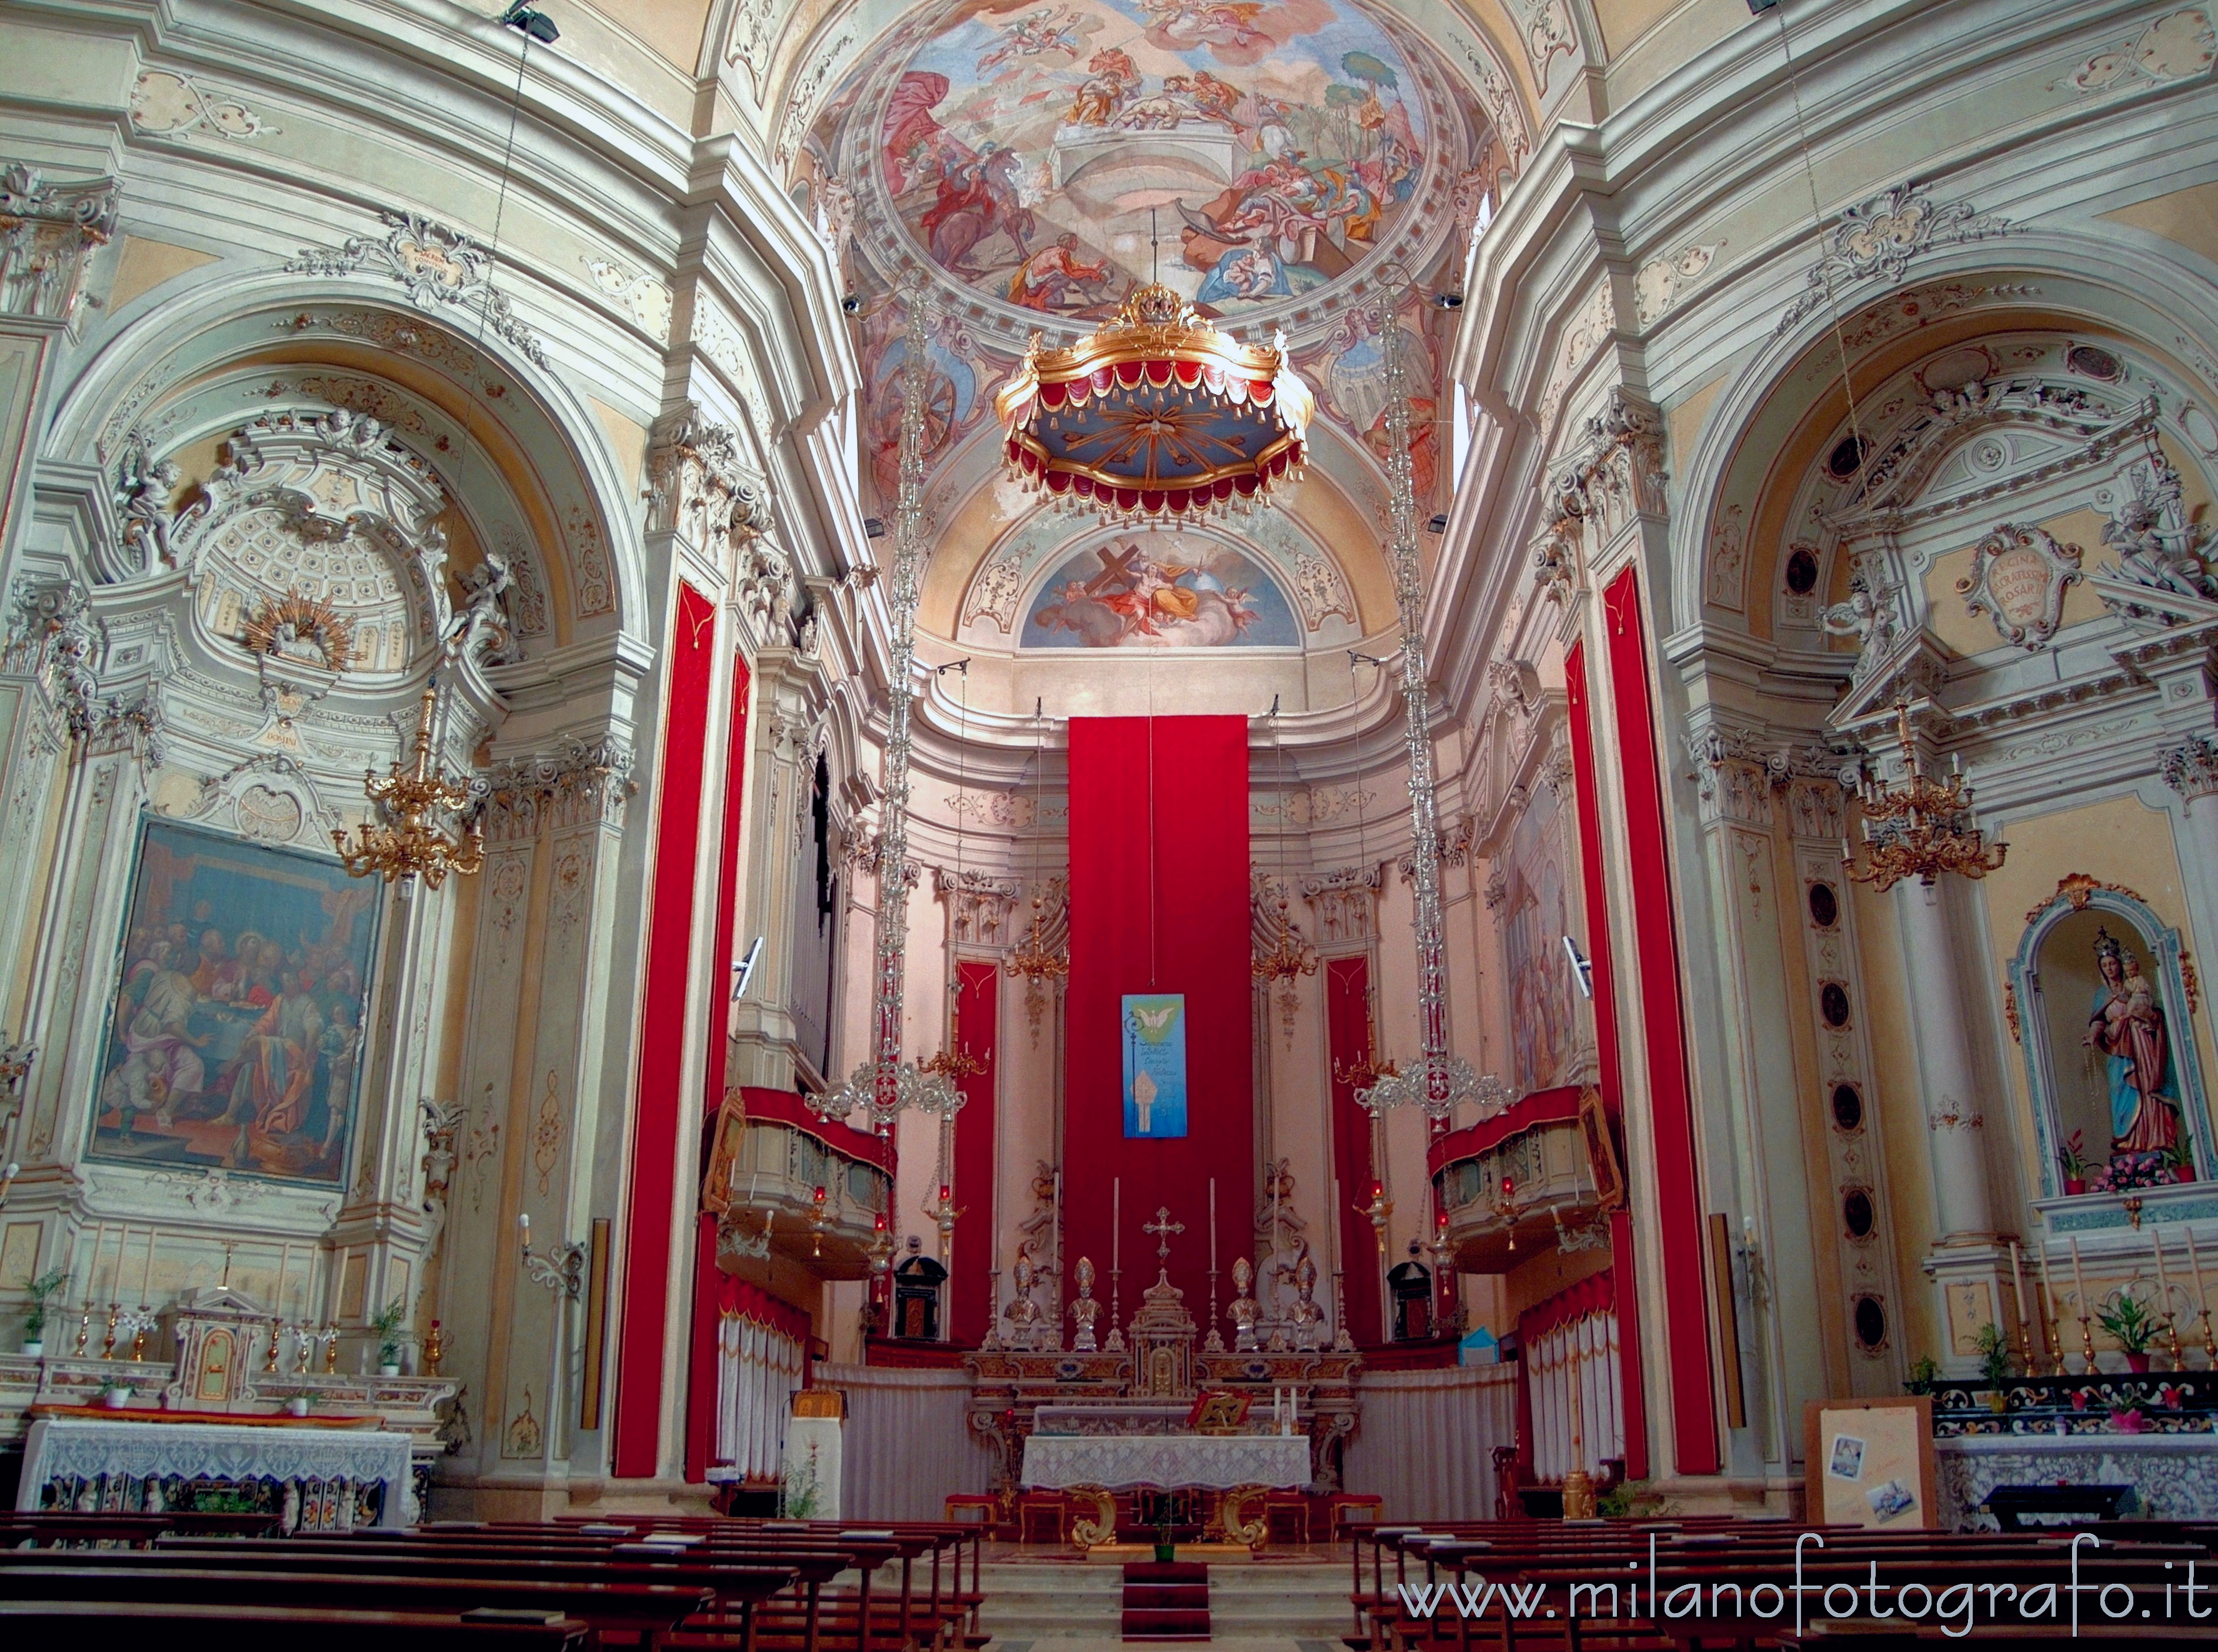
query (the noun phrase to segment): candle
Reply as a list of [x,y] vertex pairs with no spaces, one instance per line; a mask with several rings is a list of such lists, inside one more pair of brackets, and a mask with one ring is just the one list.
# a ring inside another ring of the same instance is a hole
[[2010,1247],[2012,1266],[2015,1298],[2019,1325],[2023,1327],[2028,1325],[2026,1300],[2019,1246],[2016,1240],[2011,1240]]
[[1120,1271],[1121,1210],[1121,1178],[1112,1179],[1112,1275]]
[[2191,1273],[2194,1279],[2198,1311],[2205,1313],[2209,1311],[2208,1296],[2203,1285],[2197,1252],[2191,1225],[2185,1227]]
[[285,1296],[285,1286],[289,1270],[289,1241],[281,1245],[281,1264],[276,1289],[274,1294],[273,1305],[282,1312]]
[[2172,1318],[2169,1284],[2166,1271],[2159,1224],[2152,1223],[2150,1230],[2154,1253],[2162,1316],[2169,1322]]
[[2052,1282],[2047,1240],[2045,1238],[2040,1255],[2040,1286],[2044,1320],[2042,1327],[2045,1340],[2048,1340],[2051,1327],[2058,1318],[2057,1302]]
[[119,1300],[121,1265],[128,1241],[129,1227],[127,1223],[120,1234],[116,1256],[110,1268],[108,1298],[111,1302]]
[[151,1227],[147,1237],[146,1255],[142,1269],[142,1278],[139,1301],[141,1308],[150,1304],[151,1275],[154,1255],[156,1234]]
[[2090,1317],[2082,1269],[2080,1253],[2076,1234],[2069,1239],[2079,1312],[2075,1316],[2083,1320]]
[[1217,1271],[1217,1181],[1212,1176],[1209,1183],[1210,1271],[1213,1276]]

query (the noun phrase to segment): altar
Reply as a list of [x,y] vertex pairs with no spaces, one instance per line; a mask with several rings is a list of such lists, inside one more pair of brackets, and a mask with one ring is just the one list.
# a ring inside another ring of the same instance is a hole
[[1306,1488],[1310,1472],[1309,1441],[1304,1435],[1093,1434],[1060,1436],[1035,1433],[1025,1441],[1021,1483],[1024,1488],[1067,1491],[1096,1487],[1112,1491],[1147,1488],[1228,1491],[1246,1485],[1263,1488]]
[[410,1524],[412,1437],[374,1428],[226,1421],[118,1420],[82,1416],[41,1416],[28,1429],[16,1507],[23,1512],[158,1512],[177,1507],[209,1508],[212,1494],[246,1510],[269,1509],[288,1535],[301,1531],[344,1531],[364,1527],[401,1528]]

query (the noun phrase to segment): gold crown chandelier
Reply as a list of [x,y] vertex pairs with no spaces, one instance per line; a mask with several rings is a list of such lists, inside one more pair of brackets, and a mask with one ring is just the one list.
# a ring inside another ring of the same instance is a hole
[[357,877],[381,876],[387,883],[419,877],[429,888],[437,889],[449,874],[468,876],[479,871],[483,861],[481,827],[464,816],[473,799],[469,783],[448,779],[444,770],[432,765],[432,735],[437,691],[436,676],[424,690],[410,767],[395,759],[385,777],[365,771],[364,793],[383,814],[387,825],[363,821],[352,847],[344,830],[331,832],[335,848],[349,875]]
[[1943,783],[1925,775],[1918,755],[1906,702],[1897,707],[1897,732],[1905,776],[1900,783],[1882,783],[1866,775],[1858,787],[1868,863],[1860,868],[1848,839],[1843,841],[1843,865],[1849,877],[1882,893],[1904,879],[1913,875],[1930,887],[1942,872],[1952,872],[1976,881],[2004,865],[2008,845],[1989,842],[1973,823],[1972,791],[1957,771]]
[[1208,323],[1178,293],[1152,281],[1131,291],[1116,317],[1069,347],[1046,348],[1037,333],[1017,370],[995,396],[1008,469],[1025,483],[1116,517],[1190,517],[1257,497],[1288,477],[1298,480],[1306,455],[1306,426],[1314,411],[1314,396],[1282,347],[1244,344]]

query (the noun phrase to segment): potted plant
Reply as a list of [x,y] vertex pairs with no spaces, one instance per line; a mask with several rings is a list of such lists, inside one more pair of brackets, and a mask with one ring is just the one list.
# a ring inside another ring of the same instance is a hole
[[796,1463],[789,1467],[783,1476],[780,1490],[781,1517],[786,1519],[805,1521],[815,1517],[820,1501],[821,1488],[814,1466],[809,1463]]
[[22,1353],[37,1358],[44,1353],[43,1335],[50,1300],[62,1293],[66,1283],[65,1271],[58,1266],[28,1282],[24,1290],[31,1301],[23,1321]]
[[2121,1288],[2097,1310],[2097,1318],[2104,1331],[2116,1341],[2125,1358],[2129,1370],[2144,1374],[2150,1370],[2151,1357],[2148,1350],[2160,1323],[2153,1310],[2128,1289]]
[[2084,1131],[2074,1130],[2065,1143],[2059,1158],[2065,1195],[2078,1195],[2085,1193],[2090,1165],[2085,1155]]
[[121,1409],[127,1406],[132,1392],[132,1387],[127,1383],[109,1379],[103,1382],[100,1391],[99,1402],[104,1408]]
[[2166,1166],[2174,1183],[2190,1183],[2196,1179],[2191,1148],[2188,1139],[2184,1133],[2165,1151]]
[[1939,1377],[1939,1368],[1936,1361],[1930,1355],[1919,1357],[1910,1364],[1905,1387],[1913,1395],[1930,1393]]
[[1173,1511],[1170,1495],[1165,1494],[1161,1503],[1154,1551],[1155,1562],[1163,1564],[1174,1563],[1176,1559],[1176,1544],[1174,1538]]
[[1986,1395],[1986,1402],[1992,1412],[2000,1414],[2008,1409],[2007,1385],[2011,1375],[2012,1357],[2004,1334],[1998,1324],[1990,1322],[1982,1327],[1977,1336],[1976,1346],[1979,1355],[1982,1377],[1992,1391]]
[[406,1313],[405,1297],[397,1295],[369,1321],[369,1327],[377,1339],[379,1374],[385,1377],[398,1376],[400,1371],[401,1329]]

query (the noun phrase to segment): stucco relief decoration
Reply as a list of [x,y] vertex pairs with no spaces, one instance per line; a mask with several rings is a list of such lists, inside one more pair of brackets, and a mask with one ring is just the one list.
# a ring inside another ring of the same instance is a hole
[[189,76],[161,69],[141,71],[133,88],[129,108],[133,126],[140,134],[189,139],[202,133],[231,141],[263,136],[282,135],[282,129],[258,114],[237,97],[211,90]]
[[1024,554],[1020,546],[1010,545],[988,560],[975,577],[961,616],[963,626],[978,618],[989,618],[1004,634],[1013,630],[1023,581]]
[[1875,280],[1891,285],[1902,281],[1913,260],[1936,248],[1987,238],[2010,232],[2009,221],[1997,215],[1979,213],[1967,201],[1937,203],[1920,184],[1906,182],[1846,209],[1824,239],[1822,258],[1807,273],[1805,290],[1781,316],[1775,332],[1782,335],[1828,302],[1830,295],[1850,284]]
[[240,639],[251,653],[282,659],[316,658],[326,670],[345,671],[356,659],[354,624],[326,602],[294,590],[277,597],[263,597],[241,627]]
[[1713,605],[1737,612],[1742,609],[1744,599],[1745,550],[1745,522],[1743,506],[1737,504],[1725,507],[1712,532],[1707,584],[1708,601]]
[[1492,126],[1500,156],[1493,185],[1498,189],[1505,188],[1521,171],[1532,150],[1525,109],[1506,71],[1490,49],[1477,44],[1451,28],[1447,34],[1451,46],[1462,56],[1478,81],[1480,100]]
[[288,273],[335,277],[364,271],[384,274],[400,284],[414,306],[429,312],[443,306],[469,306],[480,310],[491,330],[540,368],[549,365],[542,341],[513,312],[509,298],[490,283],[494,256],[468,233],[414,213],[386,210],[379,213],[387,232],[382,238],[352,237],[338,249],[303,248],[285,267]]
[[1634,277],[1635,306],[1638,320],[1645,327],[1658,320],[1706,278],[1725,243],[1722,240],[1709,244],[1692,244],[1645,264]]
[[612,261],[581,254],[580,258],[598,290],[622,306],[637,325],[659,344],[669,343],[673,298],[670,287],[654,277],[629,269]]
[[85,269],[92,253],[108,242],[116,230],[121,185],[107,178],[68,185],[48,181],[38,170],[13,163],[0,171],[0,312],[28,319],[67,322],[75,319]]
[[1605,278],[1571,319],[1552,357],[1539,405],[1539,422],[1544,433],[1552,428],[1567,390],[1578,370],[1599,350],[1617,325],[1614,301],[1611,283]]
[[1576,61],[1580,56],[1578,41],[1567,0],[1512,0],[1512,9],[1518,19],[1521,40],[1532,66],[1535,83],[1545,93],[1548,87],[1551,67],[1558,55]]
[[[2218,31],[2207,8],[2191,7],[2174,10],[2152,22],[2136,35],[2089,57],[2068,78],[2068,84],[2083,95],[2162,84],[2204,73],[2218,59]],[[2059,90],[2067,81],[2059,80],[2048,89]]]
[[738,0],[732,15],[731,29],[724,55],[725,63],[745,71],[751,95],[759,104],[764,94],[767,59],[771,44],[771,29],[778,11],[778,0]]
[[176,562],[194,574],[198,616],[211,635],[245,639],[258,615],[267,624],[245,644],[263,664],[294,663],[305,638],[323,655],[320,670],[343,668],[325,644],[338,640],[338,621],[350,629],[350,664],[370,673],[403,670],[419,646],[443,635],[449,619],[445,537],[437,521],[447,504],[445,492],[424,461],[393,440],[378,422],[338,409],[325,415],[275,413],[240,429],[226,442],[221,463],[168,532]]
[[1988,615],[2005,641],[2032,650],[2046,647],[2061,623],[2065,591],[2082,579],[2080,547],[2060,543],[2043,529],[2003,523],[1976,547],[1973,571],[1955,582],[1970,613]]
[[199,800],[189,811],[190,820],[260,842],[311,844],[320,849],[331,832],[344,826],[341,815],[325,804],[309,775],[296,759],[284,753],[263,752],[240,761],[229,769],[201,783]]

